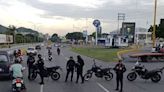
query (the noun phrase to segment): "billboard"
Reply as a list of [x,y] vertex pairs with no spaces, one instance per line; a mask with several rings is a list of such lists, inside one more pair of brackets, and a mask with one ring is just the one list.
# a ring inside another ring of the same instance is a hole
[[11,35],[0,34],[0,43],[13,43],[13,36]]
[[128,38],[129,42],[130,43],[134,43],[135,31],[135,22],[123,22],[122,25],[121,32],[120,32],[122,36],[126,36]]

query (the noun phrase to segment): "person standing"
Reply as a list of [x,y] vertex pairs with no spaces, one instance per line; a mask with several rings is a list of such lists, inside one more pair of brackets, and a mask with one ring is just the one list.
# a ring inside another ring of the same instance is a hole
[[57,50],[57,54],[60,55],[60,48],[58,46]]
[[79,54],[77,57],[76,70],[77,68],[77,76],[76,83],[78,83],[79,77],[80,76],[81,77],[81,81],[83,81],[80,83],[84,83],[83,71],[84,61]]
[[120,91],[119,92],[122,92],[123,90],[123,74],[126,70],[125,66],[122,62],[122,60],[119,60],[119,61],[114,68],[114,69],[116,73],[116,84],[117,84],[116,88],[117,92],[119,89],[119,83],[121,86]]
[[75,60],[74,62],[72,55],[68,61],[67,60],[66,68],[67,72],[65,81],[66,83],[68,78],[70,71],[71,73],[71,83],[72,81],[74,72],[75,64]]
[[30,78],[30,75],[33,69],[33,66],[35,62],[35,58],[32,53],[31,53],[28,58],[27,60],[28,72],[28,78]]
[[40,84],[44,84],[44,75],[45,71],[44,68],[44,60],[42,58],[41,54],[38,54],[37,67],[38,65],[39,73],[41,80]]

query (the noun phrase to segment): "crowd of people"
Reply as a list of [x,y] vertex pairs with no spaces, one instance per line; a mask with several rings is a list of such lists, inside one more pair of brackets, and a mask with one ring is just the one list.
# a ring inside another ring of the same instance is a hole
[[[84,61],[80,55],[77,55],[77,61],[74,60],[73,56],[70,56],[69,59],[66,64],[66,68],[67,74],[66,72],[65,82],[67,82],[68,78],[68,77],[71,73],[71,81],[70,79],[71,83],[73,80],[73,76],[75,71],[77,74],[76,82],[77,84],[79,80],[79,76],[81,79],[81,83],[84,83],[83,68],[85,64],[84,65]],[[29,79],[31,72],[32,74],[32,71],[34,64],[37,64],[39,71],[39,73],[41,80],[40,84],[44,84],[44,60],[41,54],[38,54],[38,60],[35,60],[35,56],[32,55],[34,54],[29,54],[27,61],[28,71],[28,77]],[[119,90],[119,85],[120,87],[120,91],[118,92],[122,92],[123,90],[123,75],[126,70],[125,66],[122,62],[122,60],[119,60],[119,61],[113,69],[115,70],[116,74],[116,90]],[[21,52],[19,49],[18,52],[14,51],[15,61],[15,62],[10,68],[11,71],[13,71],[13,78],[19,77],[23,78],[23,73],[22,75],[23,67],[21,64],[21,59],[18,57],[21,57]],[[59,48],[57,51],[57,52],[59,56]]]

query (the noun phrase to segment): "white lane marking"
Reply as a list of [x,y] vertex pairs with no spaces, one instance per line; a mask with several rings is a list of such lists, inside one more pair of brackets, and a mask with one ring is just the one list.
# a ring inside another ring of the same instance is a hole
[[67,56],[66,58],[62,52],[61,55],[65,57],[66,60],[70,60],[69,59]]
[[43,92],[43,85],[41,85],[40,88],[40,92]]
[[104,87],[104,86],[99,83],[97,83],[98,86],[102,88],[105,92],[111,92]]

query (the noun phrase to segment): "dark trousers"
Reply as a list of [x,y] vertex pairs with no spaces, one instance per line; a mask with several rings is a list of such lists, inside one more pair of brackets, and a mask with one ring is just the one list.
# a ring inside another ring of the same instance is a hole
[[44,69],[40,69],[40,70],[39,74],[41,79],[41,83],[44,83],[44,74],[43,73],[45,72]]
[[83,73],[82,69],[78,70],[77,71],[77,77],[76,82],[77,84],[80,76],[81,78],[82,84],[84,81]]
[[67,81],[68,77],[71,71],[71,80],[72,82],[74,71],[74,69],[67,69],[67,72],[65,81]]
[[28,77],[30,77],[30,75],[33,71],[33,68],[32,67],[28,67]]
[[122,92],[123,88],[123,75],[117,75],[116,78],[116,82],[117,84],[116,89],[119,89],[119,83],[121,86],[120,91]]

